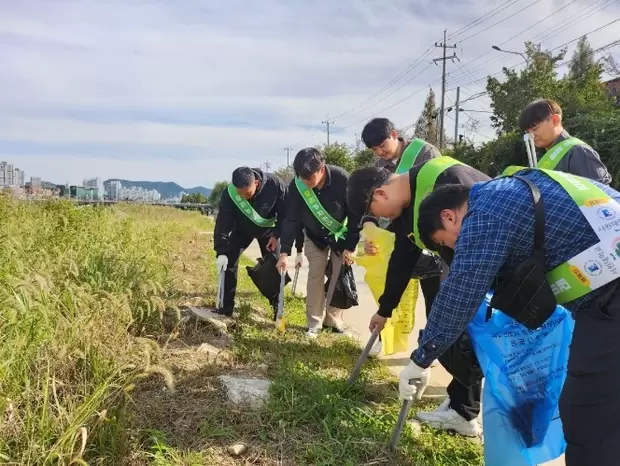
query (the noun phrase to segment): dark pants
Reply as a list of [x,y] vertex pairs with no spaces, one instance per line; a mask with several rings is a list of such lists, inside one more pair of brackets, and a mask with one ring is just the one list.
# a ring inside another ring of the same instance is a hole
[[[447,392],[450,399],[450,407],[461,416],[468,421],[475,419],[480,414],[480,406],[482,387],[482,380],[478,383],[469,387],[465,386],[454,377],[447,388]],[[430,314],[433,302],[439,291],[441,282],[441,276],[436,276],[420,280],[421,289],[425,300],[426,313],[427,319]],[[451,366],[444,357],[440,357],[439,362],[448,372],[452,374],[455,368]]]
[[[231,311],[234,307],[234,302],[237,284],[237,277],[238,265],[242,249],[246,249],[255,238],[244,237],[237,235],[233,232],[230,238],[230,251],[226,255],[228,259],[228,265],[225,272],[224,293],[224,309]],[[266,247],[270,237],[264,237],[257,240],[263,257],[268,253]]]
[[561,395],[559,405],[567,447],[565,457],[567,466],[617,466],[620,462],[620,279],[606,286],[600,297],[586,308],[575,313],[575,326],[571,344],[566,378]]

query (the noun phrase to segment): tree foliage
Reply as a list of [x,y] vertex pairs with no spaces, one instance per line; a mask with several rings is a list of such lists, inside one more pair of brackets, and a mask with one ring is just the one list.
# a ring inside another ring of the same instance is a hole
[[220,181],[216,182],[209,197],[209,200],[213,206],[219,206],[221,196],[225,189],[226,190],[229,183],[228,181]]
[[423,110],[416,123],[414,126],[414,137],[422,139],[434,145],[438,145],[437,108],[435,94],[432,88],[430,88],[426,99]]
[[274,171],[274,175],[275,175],[282,179],[285,183],[289,183],[293,180],[294,176],[294,171],[292,167],[281,167]]
[[209,200],[204,194],[200,193],[193,193],[191,194],[184,194],[180,202],[182,203],[205,204],[209,202]]

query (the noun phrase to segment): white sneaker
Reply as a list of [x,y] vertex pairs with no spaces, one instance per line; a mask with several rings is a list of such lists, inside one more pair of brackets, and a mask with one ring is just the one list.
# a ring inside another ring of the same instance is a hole
[[368,354],[369,357],[373,358],[377,357],[382,353],[383,347],[382,342],[381,340],[377,340],[373,346],[371,348]]
[[321,329],[316,329],[311,328],[310,330],[309,328],[306,335],[308,338],[315,339],[318,337],[320,330]]
[[467,421],[449,406],[450,401],[448,397],[437,409],[432,411],[419,413],[415,416],[421,421],[427,423],[434,428],[449,431],[453,431],[466,437],[482,437],[482,429],[477,419]]

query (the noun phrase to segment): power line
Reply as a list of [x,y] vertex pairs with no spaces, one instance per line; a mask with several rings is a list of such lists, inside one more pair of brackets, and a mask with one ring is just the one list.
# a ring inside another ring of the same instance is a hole
[[[365,108],[359,110],[350,114],[350,116],[356,115],[361,113],[374,107],[380,103],[386,100],[397,92],[405,87],[419,76],[430,67],[430,62],[427,66],[418,73],[413,76],[391,92],[383,97],[379,100]],[[427,57],[431,53],[429,48],[424,55],[417,60],[422,60]],[[333,118],[336,120],[337,118]]]
[[508,0],[501,5],[495,8],[481,17],[471,22],[464,26],[448,37],[449,40],[451,40],[458,35],[463,33],[481,24],[492,17],[516,3],[521,0]]
[[[551,52],[564,47],[580,39],[581,37],[590,35],[599,31],[619,21],[620,21],[620,18],[618,18],[585,34],[581,34],[577,37],[563,44],[553,48],[548,51]],[[500,75],[503,71],[503,69],[499,71],[490,75],[475,80],[461,86],[461,87],[468,86],[487,79],[493,77]],[[525,63],[525,60],[511,67],[506,68],[507,70],[511,70]],[[448,91],[454,90],[456,88],[453,88]]]
[[[591,11],[588,11],[594,4],[588,6],[578,11],[561,22],[537,35],[530,39],[531,42],[536,42],[540,37],[545,36],[545,39],[549,39],[563,32],[574,25],[572,18],[579,17],[579,21],[586,19],[608,7],[608,6],[616,0],[598,0],[605,2]],[[483,70],[492,63],[500,62],[506,59],[497,59],[476,68],[469,74],[484,72]],[[463,85],[462,81],[465,76],[464,74],[460,76],[457,76],[455,81],[450,81],[454,85]],[[499,45],[503,45],[508,41],[505,41]],[[473,60],[467,63],[467,65],[473,62]],[[554,30],[551,34],[547,34]],[[588,33],[581,35],[587,35]]]
[[535,1],[518,11],[512,14],[488,27],[469,36],[464,39],[463,39],[459,42],[462,43],[494,27],[499,24],[500,24],[508,19],[513,17],[525,10],[533,6],[541,1],[542,0],[535,0]]
[[[355,110],[360,107],[361,107],[370,102],[387,90],[394,84],[411,71],[423,61],[430,53],[432,46],[431,46],[420,56],[413,62],[404,70],[394,78],[378,91],[373,94],[359,104],[340,114],[334,117],[334,121],[340,119],[346,115],[348,115]],[[388,96],[381,100],[385,100]]]
[[[568,4],[563,6],[557,9],[550,14],[538,21],[530,25],[517,34],[506,40],[500,43],[498,46],[504,45],[519,36],[530,30],[534,27],[545,21],[553,16],[557,15],[560,11],[564,11],[567,7],[580,0],[573,0]],[[464,66],[465,67],[492,53],[492,49],[485,52],[473,59],[467,62]],[[462,70],[466,70],[467,74],[468,74],[475,78],[473,75],[473,71],[478,69],[470,70],[466,68],[459,67],[460,72],[461,70],[461,75],[454,76],[458,79],[463,78],[465,74]],[[488,66],[489,62],[484,65]],[[452,76],[452,73],[448,74]]]

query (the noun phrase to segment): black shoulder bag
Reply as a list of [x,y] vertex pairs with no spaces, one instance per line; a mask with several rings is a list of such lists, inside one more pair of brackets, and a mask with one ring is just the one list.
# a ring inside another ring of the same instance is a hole
[[512,175],[516,178],[527,184],[531,191],[535,209],[534,234],[534,243],[532,256],[521,263],[510,277],[499,282],[495,290],[488,310],[487,319],[490,318],[491,308],[498,309],[529,329],[534,330],[540,328],[554,312],[557,305],[556,299],[549,284],[546,279],[545,271],[544,246],[544,227],[545,223],[544,204],[540,191],[536,185],[529,180],[520,176]]

